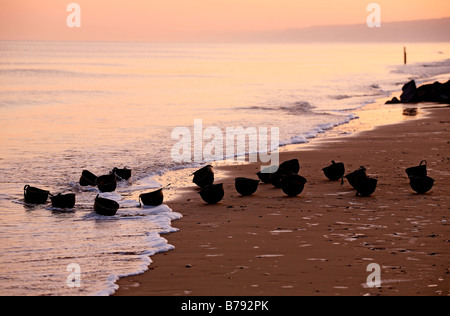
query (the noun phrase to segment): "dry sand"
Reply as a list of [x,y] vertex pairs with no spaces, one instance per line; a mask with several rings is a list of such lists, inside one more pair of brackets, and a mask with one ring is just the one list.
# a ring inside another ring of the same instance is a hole
[[[399,124],[384,126],[352,136],[317,142],[314,148],[281,154],[281,161],[298,158],[302,164],[300,174],[309,180],[300,197],[290,198],[271,185],[263,184],[254,196],[240,197],[234,189],[234,178],[242,176],[256,178],[255,174],[259,169],[259,164],[250,164],[216,167],[222,176],[216,182],[224,182],[226,191],[225,199],[218,205],[205,205],[192,185],[176,189],[180,197],[167,203],[175,211],[181,212],[184,218],[172,224],[181,231],[164,236],[176,249],[166,253],[155,255],[149,271],[141,275],[124,278],[118,281],[119,289],[115,295],[171,296],[176,295],[211,296],[386,295],[450,295],[450,240],[449,229],[450,189],[450,108],[429,109],[426,116]],[[345,162],[348,173],[363,165],[367,168],[368,174],[379,179],[378,189],[372,197],[357,197],[348,183],[329,182],[320,170],[332,160]],[[428,161],[429,175],[437,181],[433,190],[424,195],[415,194],[410,188],[405,169],[417,165],[424,159]],[[367,266],[372,263],[380,264],[382,287],[368,289],[366,282],[368,275]]]

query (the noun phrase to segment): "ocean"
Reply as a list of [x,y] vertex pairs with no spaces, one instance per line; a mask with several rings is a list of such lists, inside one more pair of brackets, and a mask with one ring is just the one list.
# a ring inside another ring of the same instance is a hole
[[[243,44],[68,42],[0,42],[0,295],[111,295],[117,288],[115,282],[119,277],[142,273],[148,269],[153,254],[174,249],[164,237],[165,233],[176,232],[172,222],[182,217],[183,210],[172,210],[167,204],[154,208],[141,208],[137,196],[165,185],[156,181],[155,177],[183,168],[200,166],[201,162],[174,162],[171,151],[176,141],[172,137],[172,131],[179,127],[193,129],[195,119],[201,119],[204,127],[213,126],[223,130],[229,127],[278,127],[281,145],[302,144],[358,118],[358,112],[378,100],[399,92],[404,83],[411,79],[420,83],[441,79],[441,75],[450,73],[450,43],[422,43],[408,44],[408,65],[403,65],[403,46],[396,44]],[[121,208],[116,216],[107,218],[93,213],[93,200],[98,193],[98,189],[80,187],[78,181],[83,170],[87,169],[97,175],[107,174],[115,167],[128,167],[134,171],[130,182],[121,181],[116,192],[102,195],[120,202]],[[49,190],[52,194],[74,192],[78,195],[74,210],[53,209],[50,204],[39,206],[26,205],[23,200],[23,188],[26,184]],[[80,286],[72,287],[69,281],[73,274],[72,263],[79,267]]]

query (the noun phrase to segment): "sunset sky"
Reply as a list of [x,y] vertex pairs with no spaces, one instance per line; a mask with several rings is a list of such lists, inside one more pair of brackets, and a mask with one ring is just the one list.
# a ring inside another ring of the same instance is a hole
[[[175,41],[212,39],[229,33],[297,28],[318,25],[365,24],[369,13],[365,10],[368,4],[374,2],[380,4],[382,22],[450,17],[450,0],[317,0],[313,1],[291,0],[119,0],[0,0],[0,40],[92,40],[113,41],[117,40],[140,41]],[[65,10],[70,2],[78,3],[81,7],[81,28],[67,28],[66,19],[70,13]]]

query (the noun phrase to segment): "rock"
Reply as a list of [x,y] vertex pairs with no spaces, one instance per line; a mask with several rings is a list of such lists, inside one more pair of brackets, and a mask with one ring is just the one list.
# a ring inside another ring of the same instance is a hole
[[417,96],[420,102],[431,102],[446,103],[450,104],[450,80],[443,84],[436,82],[432,84],[428,84],[420,86],[417,90]]
[[437,92],[439,89],[441,84],[438,82],[433,83],[435,84],[429,84],[423,85],[419,87],[417,93],[420,100],[425,101],[437,102],[438,96]]
[[415,81],[411,79],[411,81],[404,85],[402,89],[403,92],[399,100],[396,96],[391,100],[386,102],[385,104],[411,103],[428,102],[442,103],[446,104],[450,104],[450,80],[445,83],[436,82],[432,84],[426,84],[421,86],[417,88]]
[[416,84],[414,80],[411,80],[411,81],[404,85],[402,89],[403,92],[400,98],[401,102],[404,103],[408,103],[417,102],[418,97],[417,96],[417,89]]
[[393,99],[386,102],[385,104],[398,104],[402,102],[396,97],[393,98]]

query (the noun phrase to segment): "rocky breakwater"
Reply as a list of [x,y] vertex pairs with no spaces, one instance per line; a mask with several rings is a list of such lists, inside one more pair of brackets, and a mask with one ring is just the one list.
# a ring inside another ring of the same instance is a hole
[[403,92],[399,100],[396,96],[391,100],[387,101],[386,104],[409,103],[432,102],[447,104],[450,104],[450,80],[445,83],[436,82],[432,84],[425,84],[417,87],[416,82],[413,80],[404,85],[402,89]]

